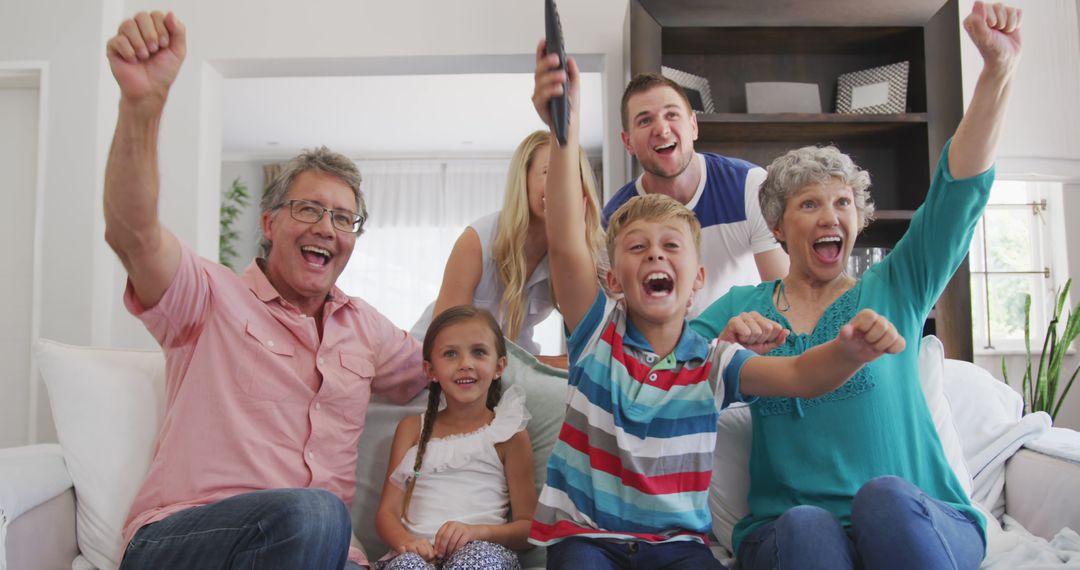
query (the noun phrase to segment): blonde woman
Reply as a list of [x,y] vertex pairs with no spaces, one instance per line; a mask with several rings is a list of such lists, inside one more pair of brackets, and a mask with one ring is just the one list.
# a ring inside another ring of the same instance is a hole
[[[413,335],[420,338],[435,315],[450,307],[471,304],[488,310],[496,316],[506,336],[533,354],[538,354],[540,349],[533,339],[533,327],[548,317],[554,307],[548,269],[544,198],[550,149],[548,131],[536,131],[527,136],[518,146],[511,160],[503,209],[478,219],[467,227],[457,241],[447,261],[439,296],[413,328]],[[579,149],[588,240],[595,260],[599,263],[603,256],[604,241],[592,170],[583,151]],[[550,364],[559,364],[563,359],[543,359]]]

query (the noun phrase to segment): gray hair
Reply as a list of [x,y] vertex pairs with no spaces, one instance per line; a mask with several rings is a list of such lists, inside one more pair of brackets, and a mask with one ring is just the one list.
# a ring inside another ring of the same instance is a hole
[[[306,149],[286,163],[279,174],[274,178],[263,194],[260,203],[260,213],[268,213],[281,206],[296,177],[305,172],[310,171],[326,173],[337,177],[349,186],[353,192],[356,204],[356,212],[366,220],[368,216],[365,201],[360,188],[362,177],[354,161],[339,153],[329,150],[325,145],[312,150]],[[260,241],[260,256],[268,257],[272,244],[264,235]],[[364,233],[362,225],[357,235]]]
[[873,220],[874,205],[869,192],[871,182],[869,173],[858,166],[849,157],[834,146],[807,146],[792,150],[777,158],[767,167],[767,177],[759,190],[759,202],[763,216],[771,230],[779,228],[787,201],[807,185],[824,184],[836,179],[853,190],[855,207],[860,220],[859,232]]

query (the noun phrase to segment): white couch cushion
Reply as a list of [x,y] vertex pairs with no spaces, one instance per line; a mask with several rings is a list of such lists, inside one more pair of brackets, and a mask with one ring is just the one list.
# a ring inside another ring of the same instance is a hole
[[712,517],[713,532],[726,558],[733,556],[732,532],[735,525],[749,513],[747,498],[749,490],[749,464],[752,435],[752,418],[748,406],[740,404],[721,411],[718,423],[717,443],[714,453],[713,470],[708,501]]
[[37,361],[48,391],[60,444],[77,496],[76,530],[78,545],[83,556],[96,567],[103,569],[117,568],[122,551],[121,534],[130,506],[148,470],[156,437],[162,422],[164,403],[164,361],[160,351],[119,350],[78,347],[42,340],[35,347]]
[[0,570],[5,570],[8,566],[8,557],[6,549],[9,526],[23,515],[62,495],[72,487],[72,481],[64,463],[60,446],[55,444],[35,445],[0,449]]
[[965,458],[973,479],[972,498],[982,504],[995,518],[1000,519],[1005,511],[1004,485],[1005,462],[1024,442],[1032,439],[1047,431],[1051,423],[1048,415],[1041,413],[1023,415],[1023,401],[1019,393],[995,378],[986,370],[972,363],[955,360],[947,360],[944,367],[948,381],[945,386],[954,410],[955,424],[962,440]]
[[[749,514],[747,499],[749,488],[749,461],[752,433],[752,420],[748,406],[732,406],[722,412],[718,424],[717,444],[714,454],[714,470],[709,492],[709,504],[713,519],[713,531],[720,545],[730,557],[732,553],[731,533],[736,523]],[[936,337],[928,336],[921,342],[919,357],[920,378],[923,390],[949,464],[968,493],[972,487],[972,480],[967,468],[959,434],[954,423],[951,405],[945,394],[944,362],[943,347]]]
[[[953,404],[946,387],[946,383],[953,382],[952,378],[946,381],[944,348],[940,340],[935,336],[926,336],[921,340],[919,358],[919,374],[925,398],[940,439],[946,459],[966,493],[970,496],[973,488],[972,477],[965,459],[963,443],[957,426],[958,422]],[[978,399],[978,394],[971,394],[967,397]]]

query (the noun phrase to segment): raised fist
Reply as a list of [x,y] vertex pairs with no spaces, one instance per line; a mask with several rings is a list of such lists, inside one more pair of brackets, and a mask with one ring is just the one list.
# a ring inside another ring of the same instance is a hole
[[156,11],[151,13],[140,12],[120,24],[117,34],[107,42],[106,51],[112,72],[120,88],[122,99],[135,103],[158,103],[163,105],[171,85],[176,77],[186,53],[186,33],[184,25],[171,12],[167,14]]

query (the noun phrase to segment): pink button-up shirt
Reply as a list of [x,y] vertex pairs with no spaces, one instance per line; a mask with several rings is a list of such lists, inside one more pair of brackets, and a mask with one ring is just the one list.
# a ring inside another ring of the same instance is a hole
[[[149,472],[131,508],[124,530],[125,545],[140,527],[187,508],[211,503],[245,492],[278,488],[319,488],[331,491],[350,507],[354,495],[357,446],[372,392],[404,403],[425,387],[419,343],[363,301],[333,288],[323,308],[324,333],[320,340],[315,321],[281,298],[254,261],[239,278],[228,268],[201,258],[184,246],[178,273],[159,302],[150,309],[142,307],[129,283],[125,296],[126,308],[141,320],[163,348],[166,359],[166,409]],[[348,558],[366,565],[363,555],[353,547]]]

